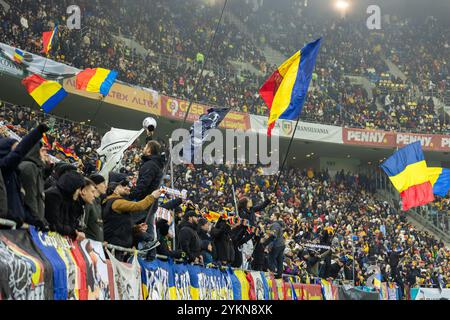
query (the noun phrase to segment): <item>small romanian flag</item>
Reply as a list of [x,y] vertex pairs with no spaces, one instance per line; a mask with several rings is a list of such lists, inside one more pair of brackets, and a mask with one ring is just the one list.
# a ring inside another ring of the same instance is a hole
[[34,74],[22,80],[22,83],[26,88],[28,92],[43,110],[47,113],[56,107],[58,103],[62,101],[67,95],[67,93],[59,83],[52,81],[47,80],[38,75]]
[[210,222],[217,222],[221,216],[221,214],[216,212],[210,211],[208,213],[204,214],[204,218],[208,220]]
[[268,125],[268,136],[270,136],[275,124],[278,119],[293,120],[297,120],[299,117],[306,99],[313,71],[316,63],[316,59],[321,45],[321,38],[308,44],[280,66],[260,89],[260,94],[270,111],[270,115]]
[[15,50],[14,57],[13,57],[15,62],[19,63],[20,65],[23,62],[24,58],[24,52],[19,49],[16,48]]
[[100,68],[93,69],[87,69],[79,73],[76,78],[76,86],[78,90],[85,90],[89,92],[101,93],[103,96],[107,96],[118,75],[117,71]]
[[99,159],[97,160],[96,161],[96,171],[99,172],[100,172],[103,166],[103,164],[101,160]]
[[63,147],[57,142],[55,142],[54,145],[54,149],[60,152],[67,158],[70,160],[74,161],[78,161],[80,160],[78,156],[73,152],[69,149],[67,149]]
[[50,51],[52,47],[53,42],[58,30],[58,25],[56,25],[53,31],[43,32],[43,48],[41,52],[41,53],[48,54]]
[[373,283],[375,288],[379,290],[380,290],[382,282],[380,281],[382,281],[382,277],[380,273],[377,273],[375,276],[374,281]]
[[41,142],[42,140],[42,144],[46,147],[47,150],[52,150],[52,145],[50,143],[48,138],[46,134],[44,133]]
[[402,199],[403,209],[405,211],[415,207],[422,206],[434,201],[433,187],[430,181],[430,173],[426,163],[420,142],[416,142],[400,149],[384,162],[381,167],[389,177],[392,183],[399,193]]

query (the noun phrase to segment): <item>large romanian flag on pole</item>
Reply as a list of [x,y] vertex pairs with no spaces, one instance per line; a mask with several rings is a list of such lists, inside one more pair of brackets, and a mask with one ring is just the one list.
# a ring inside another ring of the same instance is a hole
[[47,113],[51,111],[54,108],[67,96],[67,92],[63,88],[58,82],[52,81],[47,80],[38,75],[34,74],[22,80],[22,84],[25,86],[27,91],[43,110]]
[[56,36],[58,29],[58,25],[56,25],[53,31],[43,32],[43,36],[42,38],[43,44],[43,48],[41,52],[42,53],[46,54],[50,52],[54,39]]
[[89,92],[101,93],[103,96],[107,96],[118,75],[117,71],[100,68],[93,69],[87,69],[79,73],[76,78],[76,86],[78,90],[85,90]]
[[393,185],[400,193],[402,200],[403,210],[406,211],[414,207],[422,206],[434,201],[433,186],[430,180],[430,172],[427,166],[421,146],[421,142],[416,142],[400,149],[384,162],[381,167],[389,177]]
[[308,44],[280,66],[260,89],[260,94],[270,111],[270,115],[268,125],[268,136],[270,136],[275,124],[278,119],[293,120],[297,120],[299,117],[306,99],[312,75],[321,43],[321,38]]

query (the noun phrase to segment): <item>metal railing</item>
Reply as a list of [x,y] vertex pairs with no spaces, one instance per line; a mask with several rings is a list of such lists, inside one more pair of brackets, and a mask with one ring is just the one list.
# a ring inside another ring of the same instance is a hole
[[14,230],[15,230],[17,226],[16,222],[9,220],[0,218],[0,226],[2,226],[10,228]]

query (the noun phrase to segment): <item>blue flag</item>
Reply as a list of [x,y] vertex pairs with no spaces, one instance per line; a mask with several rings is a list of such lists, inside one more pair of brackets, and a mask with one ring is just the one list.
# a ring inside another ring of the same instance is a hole
[[207,114],[200,116],[199,120],[194,123],[190,130],[190,138],[187,142],[180,154],[184,161],[190,163],[194,163],[198,162],[201,164],[202,147],[208,136],[210,130],[217,128],[227,115],[231,109],[227,108],[212,108],[207,111]]

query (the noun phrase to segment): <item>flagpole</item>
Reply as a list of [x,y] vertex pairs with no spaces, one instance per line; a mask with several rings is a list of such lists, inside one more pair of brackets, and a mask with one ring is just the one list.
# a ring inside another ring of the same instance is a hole
[[204,60],[202,64],[200,73],[195,83],[194,88],[191,95],[189,104],[183,122],[182,128],[183,128],[186,122],[191,109],[196,92],[197,92],[199,83],[203,80],[203,73],[210,56],[215,40],[217,34],[220,28],[225,10],[227,5],[228,0],[225,0],[219,20],[214,33],[208,50]]
[[98,114],[105,99],[105,96],[102,95],[100,99],[95,113],[92,120],[92,125],[96,121]]
[[[170,154],[169,156],[170,160],[171,183],[171,187],[173,190],[175,189],[174,184],[174,177],[173,158],[171,154],[172,152],[172,145],[173,141],[171,137],[169,140]],[[176,236],[174,231],[173,236],[173,250],[175,250],[176,242]],[[171,226],[175,224],[175,210],[171,210],[173,215]]]
[[[181,128],[184,128],[185,125],[187,120],[190,113],[193,102],[193,100],[198,89],[198,86],[201,79],[203,79],[203,73],[208,60],[209,60],[210,55],[215,41],[216,36],[220,28],[224,13],[225,10],[227,5],[228,0],[225,0],[220,17],[218,22],[212,39],[208,50],[202,65],[200,73],[196,80],[189,102],[188,108],[186,111]],[[169,157],[171,156],[171,152],[170,151]],[[175,183],[177,182],[179,177],[178,177]]]
[[284,160],[281,168],[280,169],[273,192],[276,193],[277,189],[279,185],[279,180],[280,182],[281,175],[285,167],[289,154],[297,129],[298,125],[300,121],[300,114],[299,116],[296,123],[293,134],[290,140],[288,147],[288,149],[284,158]]

